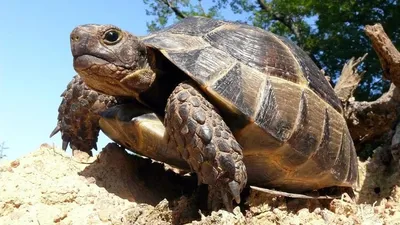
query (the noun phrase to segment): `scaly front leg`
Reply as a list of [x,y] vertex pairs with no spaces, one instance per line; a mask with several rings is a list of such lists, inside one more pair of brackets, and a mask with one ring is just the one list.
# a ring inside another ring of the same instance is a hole
[[62,138],[62,149],[66,150],[69,144],[73,151],[79,151],[86,152],[92,157],[92,153],[91,149],[97,149],[96,145],[100,129],[99,123],[100,115],[98,113],[116,104],[116,101],[114,97],[99,93],[88,88],[78,74],[72,78],[66,89],[61,96],[63,98],[58,110],[59,111],[57,126],[50,135],[51,137],[60,131]]
[[183,158],[198,175],[199,183],[209,184],[209,191],[208,204],[210,209],[215,210],[219,208],[222,201],[228,211],[232,211],[233,207],[232,202],[234,198],[240,204],[240,194],[247,181],[247,175],[245,166],[242,160],[243,156],[242,149],[226,124],[213,105],[207,101],[195,84],[191,82],[183,82],[177,86],[169,98],[166,107],[165,125],[169,144],[175,146]]

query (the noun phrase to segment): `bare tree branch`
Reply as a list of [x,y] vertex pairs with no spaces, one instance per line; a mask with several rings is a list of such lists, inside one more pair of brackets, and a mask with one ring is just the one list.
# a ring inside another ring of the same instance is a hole
[[273,10],[270,4],[268,4],[262,0],[257,0],[258,3],[262,10],[263,10],[270,14],[274,20],[276,20],[280,22],[290,29],[290,30],[296,37],[299,41],[300,43],[302,39],[302,38],[299,27],[295,24],[292,18],[286,15],[282,15],[282,14],[277,12]]
[[180,10],[177,6],[175,6],[168,0],[161,0],[161,2],[162,2],[170,8],[174,13],[177,17],[182,18],[180,19],[186,18],[186,15],[181,11]]
[[381,135],[391,130],[398,119],[398,115],[400,114],[400,91],[392,84],[388,92],[383,95],[377,100],[370,102],[363,101],[361,102],[350,99],[345,108],[345,117],[352,137],[356,145],[363,143]]
[[341,75],[334,89],[336,94],[343,103],[348,101],[351,96],[352,96],[354,91],[357,87],[362,78],[366,71],[358,72],[357,67],[366,57],[368,55],[367,53],[363,55],[365,56],[355,59],[354,57],[349,60],[344,66],[342,70]]
[[[292,17],[288,16],[289,15],[284,15],[278,12],[274,11],[271,5],[267,3],[263,0],[257,0],[258,5],[262,8],[261,9],[268,13],[273,17],[271,18],[280,22],[284,25],[294,34],[296,38],[298,43],[297,43],[301,48],[305,48],[303,46],[303,41],[304,39],[301,33],[299,26],[295,24],[295,22]],[[308,52],[307,53],[320,69],[322,69],[322,66],[312,53]]]
[[372,26],[368,25],[365,27],[365,31],[368,36],[372,41],[372,45],[379,58],[383,71],[383,75],[386,79],[390,80],[398,87],[400,87],[400,54],[387,35],[383,29],[382,24],[376,24]]
[[389,91],[376,100],[371,102],[362,102],[354,101],[354,98],[350,98],[345,106],[345,111],[344,115],[347,121],[348,126],[353,139],[356,145],[372,139],[392,130],[396,122],[398,122],[400,113],[400,89],[398,88],[400,84],[400,54],[388,37],[380,24],[376,24],[372,26],[366,26],[365,30],[371,41],[374,49],[378,55],[384,72],[384,77],[392,81]]
[[206,12],[205,14],[204,8],[202,4],[202,0],[198,0],[198,3],[199,9],[202,15],[206,15]]

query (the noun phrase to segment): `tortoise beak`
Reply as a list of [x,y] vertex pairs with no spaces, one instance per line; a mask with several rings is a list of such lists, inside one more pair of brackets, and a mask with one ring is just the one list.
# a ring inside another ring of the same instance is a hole
[[[108,62],[101,57],[101,51],[97,48],[98,44],[98,39],[96,35],[99,29],[99,25],[91,24],[83,25],[77,27],[71,32],[70,37],[70,42],[71,50],[74,60],[73,64],[76,71],[78,72],[86,69],[95,64],[99,65],[100,64],[107,64]],[[98,54],[96,54],[96,51],[99,51]]]
[[88,51],[88,46],[89,40],[90,30],[87,29],[87,26],[78,26],[72,31],[70,35],[70,39],[71,51],[74,58],[78,57],[87,53]]

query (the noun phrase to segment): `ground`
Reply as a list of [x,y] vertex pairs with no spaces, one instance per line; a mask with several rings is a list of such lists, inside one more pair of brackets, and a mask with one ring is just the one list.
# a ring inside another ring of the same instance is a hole
[[54,147],[44,144],[37,150],[19,159],[12,161],[3,161],[0,166],[0,224],[148,224],[269,224],[400,224],[400,182],[397,165],[383,149],[377,149],[373,158],[359,164],[360,176],[355,200],[344,194],[341,199],[316,201],[293,199],[270,195],[253,190],[248,190],[241,205],[235,208],[233,214],[222,210],[208,214],[204,207],[204,191],[197,187],[195,178],[187,175],[179,175],[168,167],[159,163],[129,154],[114,144],[108,144],[97,157],[77,159]]

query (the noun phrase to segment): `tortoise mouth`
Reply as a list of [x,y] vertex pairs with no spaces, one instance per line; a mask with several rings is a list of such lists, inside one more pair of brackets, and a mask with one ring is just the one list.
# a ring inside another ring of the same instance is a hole
[[74,68],[77,72],[81,72],[82,71],[87,70],[94,66],[100,66],[104,65],[109,64],[109,62],[101,58],[91,55],[84,54],[86,55],[82,55],[74,57],[73,64]]
[[134,92],[128,88],[121,84],[121,80],[128,75],[129,71],[123,69],[118,67],[112,63],[102,58],[95,56],[87,54],[82,55],[74,56],[73,61],[73,66],[75,70],[80,76],[89,88],[101,93],[114,96],[135,96]]

